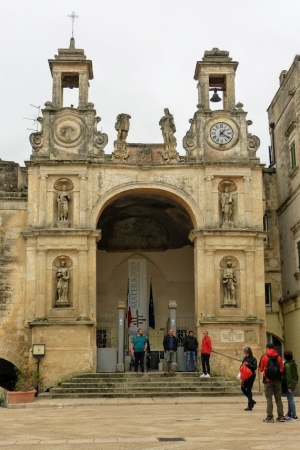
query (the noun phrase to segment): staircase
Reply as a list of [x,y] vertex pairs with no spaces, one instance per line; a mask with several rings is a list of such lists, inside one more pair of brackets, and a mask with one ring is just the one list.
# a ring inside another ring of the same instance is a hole
[[223,377],[219,376],[208,378],[200,378],[199,373],[189,372],[169,374],[165,375],[161,372],[152,372],[144,374],[140,373],[87,373],[74,377],[68,382],[63,382],[60,386],[53,388],[48,392],[39,394],[39,398],[117,398],[155,397],[204,396],[236,396],[241,394],[240,384],[235,381],[228,381]]

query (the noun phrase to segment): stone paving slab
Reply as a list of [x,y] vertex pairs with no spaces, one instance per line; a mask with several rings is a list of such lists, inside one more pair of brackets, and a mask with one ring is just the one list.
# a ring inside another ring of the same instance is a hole
[[[32,408],[0,408],[0,450],[11,450],[19,448],[26,450],[38,449],[43,450],[162,450],[196,450],[200,449],[211,450],[300,450],[300,422],[292,422],[268,424],[263,423],[266,407],[266,401],[262,395],[254,398],[257,402],[252,412],[244,411],[246,401],[245,397],[233,398],[191,398],[166,398],[163,403],[158,399],[142,399],[138,405],[127,402],[112,402],[95,399],[79,404],[76,400],[60,402],[51,399],[51,403],[37,400]],[[183,438],[185,440],[181,441],[158,442],[158,438]],[[300,399],[296,397],[296,407],[300,413]],[[287,403],[284,398],[284,409],[286,413]]]

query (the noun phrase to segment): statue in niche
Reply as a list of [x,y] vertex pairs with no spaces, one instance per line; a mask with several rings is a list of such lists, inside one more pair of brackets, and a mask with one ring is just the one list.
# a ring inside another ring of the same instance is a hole
[[69,207],[69,203],[70,197],[66,189],[65,183],[62,187],[62,191],[58,194],[57,198],[58,208],[58,220],[61,222],[67,222],[68,220]]
[[233,227],[233,223],[232,219],[234,208],[234,204],[233,197],[231,193],[228,186],[226,186],[224,191],[221,195],[222,216],[222,227],[226,228],[230,228]]
[[224,295],[223,306],[229,305],[232,306],[236,306],[236,283],[237,285],[236,277],[234,271],[232,267],[232,263],[233,262],[229,261],[227,263],[227,267],[224,269],[223,276]]
[[68,303],[68,299],[69,279],[69,271],[67,267],[66,266],[66,262],[67,261],[63,260],[60,262],[60,266],[56,273],[57,281],[57,303]]
[[118,133],[117,138],[118,141],[122,141],[124,142],[126,141],[130,126],[130,124],[129,120],[131,116],[123,113],[118,115],[116,120],[115,127]]
[[175,137],[174,134],[176,131],[173,115],[170,113],[168,108],[164,108],[164,116],[160,119],[159,124],[161,128],[163,136],[164,142],[165,144],[175,146],[177,142]]

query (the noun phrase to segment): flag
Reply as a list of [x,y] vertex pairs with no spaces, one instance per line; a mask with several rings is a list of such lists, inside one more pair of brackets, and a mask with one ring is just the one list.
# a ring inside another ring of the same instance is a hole
[[127,291],[127,322],[128,328],[129,328],[132,321],[131,307],[130,302],[129,284],[129,280],[128,278]]
[[155,330],[155,323],[154,306],[153,298],[152,285],[152,281],[150,281],[150,290],[149,307],[149,327]]

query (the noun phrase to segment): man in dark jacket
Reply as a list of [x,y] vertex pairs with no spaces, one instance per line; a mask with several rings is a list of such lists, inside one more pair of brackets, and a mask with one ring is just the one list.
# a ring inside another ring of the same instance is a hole
[[[264,377],[265,389],[265,396],[267,400],[267,416],[264,422],[270,423],[274,423],[273,410],[273,405],[272,396],[274,395],[277,408],[278,417],[277,417],[276,421],[280,422],[284,422],[284,418],[283,405],[281,397],[281,375],[284,368],[282,359],[274,349],[274,345],[270,342],[266,347],[266,353],[262,357],[259,364],[259,371],[263,373]],[[278,360],[277,361],[279,373],[276,379],[268,378],[268,367],[270,358],[274,358]]]
[[173,373],[172,367],[172,363],[174,363],[178,344],[178,338],[173,335],[173,331],[174,330],[170,329],[167,336],[164,337],[163,342],[163,347],[166,354],[166,363],[165,374],[168,373]]
[[194,371],[196,372],[198,371],[197,362],[197,356],[198,342],[196,338],[194,336],[194,332],[190,330],[184,341],[184,355],[186,355],[186,372],[190,371],[189,370],[191,357],[193,360]]

